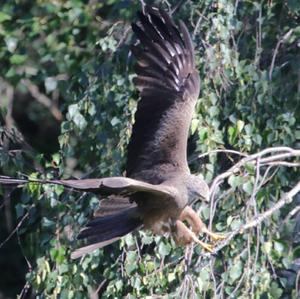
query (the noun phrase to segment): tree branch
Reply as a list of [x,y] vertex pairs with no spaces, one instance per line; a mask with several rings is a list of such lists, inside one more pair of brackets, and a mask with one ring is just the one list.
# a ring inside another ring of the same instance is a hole
[[49,109],[54,118],[59,121],[62,121],[63,117],[62,113],[61,112],[53,101],[44,94],[40,92],[40,91],[37,86],[33,84],[30,80],[26,79],[23,79],[22,82],[28,89],[32,97],[36,99],[38,102],[44,106]]
[[[245,232],[245,231],[258,226],[259,225],[277,211],[287,204],[291,203],[292,202],[294,197],[300,192],[300,181],[299,181],[296,186],[292,188],[289,192],[284,194],[276,204],[272,207],[264,212],[259,214],[256,216],[250,221],[242,225],[238,228],[227,235],[227,237],[214,248],[214,250],[213,254],[215,254],[229,244],[232,239],[237,235]],[[210,256],[211,254],[209,253],[205,253],[201,256]]]
[[283,43],[289,38],[293,31],[293,29],[291,29],[286,33],[284,34],[282,38],[278,41],[274,50],[274,51],[270,67],[269,74],[269,80],[273,79],[272,78],[273,71],[275,63],[276,58],[280,47],[282,43]]
[[[211,185],[211,191],[212,195],[216,190],[215,190],[225,179],[234,174],[239,172],[241,168],[243,168],[247,163],[256,164],[258,159],[261,166],[269,164],[267,163],[275,162],[284,158],[293,158],[300,157],[300,150],[293,149],[288,147],[271,147],[273,148],[268,148],[258,153],[247,156],[234,165],[229,169],[223,173],[217,176],[213,181]],[[279,153],[265,158],[262,157],[274,153]],[[240,155],[244,155],[242,152]],[[282,163],[282,161],[279,162]]]

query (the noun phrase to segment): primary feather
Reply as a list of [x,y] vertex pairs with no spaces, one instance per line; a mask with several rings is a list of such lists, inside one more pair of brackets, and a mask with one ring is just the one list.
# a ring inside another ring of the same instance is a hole
[[[144,12],[138,13],[140,23],[131,25],[140,43],[131,49],[137,60],[136,72],[137,76],[133,81],[140,92],[141,98],[138,105],[131,138],[128,148],[128,155],[126,171],[127,176],[145,180],[145,171],[159,169],[178,169],[187,170],[186,148],[189,128],[196,101],[198,97],[200,86],[199,76],[195,66],[193,46],[186,26],[180,21],[178,29],[171,18],[166,12],[146,6]],[[146,178],[147,182],[158,183],[151,180]]]

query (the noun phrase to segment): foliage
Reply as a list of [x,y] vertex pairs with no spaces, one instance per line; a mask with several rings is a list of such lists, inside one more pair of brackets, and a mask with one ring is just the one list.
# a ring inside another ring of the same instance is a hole
[[[130,26],[140,3],[129,1],[85,1],[73,0],[37,1],[15,0],[0,5],[0,69],[2,98],[1,115],[6,122],[9,111],[8,89],[12,88],[15,93],[28,94],[28,80],[33,84],[57,106],[64,115],[58,140],[58,147],[44,154],[27,147],[12,133],[8,136],[1,131],[6,140],[0,152],[0,166],[3,174],[15,176],[19,173],[40,177],[75,176],[97,177],[122,174],[130,132],[138,95],[132,84],[133,64],[129,47],[133,41]],[[37,298],[84,298],[96,291],[104,298],[140,298],[157,296],[195,298],[297,298],[296,282],[300,255],[299,214],[289,219],[288,214],[300,201],[287,206],[257,228],[237,237],[215,257],[204,257],[199,248],[177,248],[169,238],[154,236],[147,232],[140,232],[124,237],[122,241],[77,261],[70,260],[70,251],[77,246],[76,234],[97,205],[97,197],[89,194],[71,194],[58,187],[48,186],[38,187],[32,184],[21,192],[17,189],[11,195],[15,225],[23,221],[18,231],[21,249],[28,262],[26,280]],[[202,86],[196,114],[192,124],[189,151],[192,171],[203,174],[208,183],[238,159],[234,156],[210,154],[208,159],[197,160],[198,154],[218,148],[227,148],[249,153],[277,145],[297,147],[300,137],[300,93],[299,88],[300,50],[300,4],[296,1],[261,1],[200,0],[184,3],[175,17],[183,19],[193,34]],[[282,193],[291,189],[300,177],[297,168],[276,168],[269,182],[261,187],[253,204],[248,204],[255,185],[256,171],[249,165],[244,174],[231,176],[218,193],[219,199],[216,215],[212,214],[208,205],[201,203],[198,208],[202,219],[207,223],[213,219],[214,229],[223,232],[230,231],[276,203]],[[51,113],[34,99],[26,109],[31,121],[42,127]],[[2,198],[7,198],[7,191],[1,190]]]

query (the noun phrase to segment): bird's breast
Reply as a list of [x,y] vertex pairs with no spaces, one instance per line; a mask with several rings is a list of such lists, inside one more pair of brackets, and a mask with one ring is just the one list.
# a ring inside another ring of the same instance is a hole
[[170,231],[173,224],[178,218],[181,212],[186,205],[187,201],[185,198],[180,199],[174,198],[158,198],[151,197],[145,196],[134,200],[137,202],[138,208],[139,213],[142,220],[145,228],[150,230],[156,234],[163,234]]

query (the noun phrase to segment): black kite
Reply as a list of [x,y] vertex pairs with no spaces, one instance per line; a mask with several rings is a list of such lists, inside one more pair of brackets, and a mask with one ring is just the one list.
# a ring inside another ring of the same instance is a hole
[[[178,244],[198,243],[208,251],[212,250],[211,245],[203,243],[195,236],[201,232],[207,233],[214,239],[222,238],[216,234],[209,232],[198,216],[190,206],[197,200],[209,200],[209,189],[206,183],[199,177],[191,174],[188,166],[186,153],[189,128],[197,99],[199,94],[200,84],[199,75],[195,65],[193,45],[186,27],[182,21],[177,27],[169,15],[162,10],[145,6],[145,12],[138,12],[139,24],[132,24],[132,28],[140,43],[132,48],[132,52],[137,60],[135,84],[140,92],[141,99],[138,104],[131,138],[128,148],[128,155],[126,171],[126,177],[114,177],[98,179],[38,181],[37,182],[58,184],[81,191],[87,191],[102,195],[107,198],[101,201],[100,209],[96,212],[95,217],[79,234],[78,239],[86,239],[87,245],[72,253],[72,258],[77,258],[96,249],[107,245],[119,239],[128,233],[142,226],[158,234],[170,233]],[[21,184],[29,180],[10,179],[5,177],[0,177],[0,183],[7,184]],[[191,229],[186,226],[183,221],[187,221]]]

